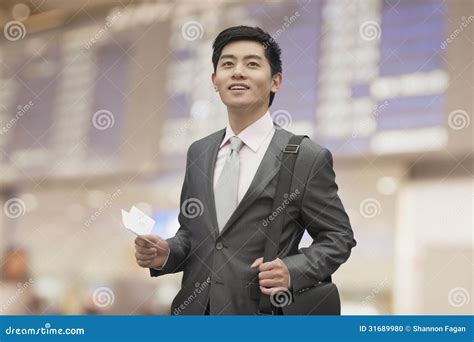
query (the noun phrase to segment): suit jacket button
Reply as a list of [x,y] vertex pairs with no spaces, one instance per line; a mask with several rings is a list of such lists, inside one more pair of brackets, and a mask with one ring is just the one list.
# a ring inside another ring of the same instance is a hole
[[217,250],[222,250],[224,246],[223,246],[222,242],[218,241],[220,242],[217,242],[215,246]]

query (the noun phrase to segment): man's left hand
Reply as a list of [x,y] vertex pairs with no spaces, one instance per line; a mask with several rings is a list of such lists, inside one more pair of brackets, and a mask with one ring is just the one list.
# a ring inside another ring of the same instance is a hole
[[263,257],[257,259],[252,263],[251,268],[255,268],[258,267],[259,271],[259,283],[261,292],[267,295],[271,295],[277,292],[288,290],[290,286],[290,276],[288,268],[282,260],[278,258],[272,261],[263,263]]

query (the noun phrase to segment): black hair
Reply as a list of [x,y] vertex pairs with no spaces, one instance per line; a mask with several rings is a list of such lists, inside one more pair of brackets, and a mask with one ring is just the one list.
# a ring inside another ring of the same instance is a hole
[[[265,56],[269,62],[271,69],[272,78],[275,74],[283,72],[282,71],[281,50],[277,42],[269,34],[258,27],[241,26],[243,25],[228,28],[218,34],[213,43],[213,48],[212,61],[214,69],[214,72],[216,72],[218,61],[221,55],[223,48],[228,44],[235,41],[248,40],[258,42],[262,44],[265,52]],[[275,94],[274,92],[270,92],[269,107],[272,104]]]

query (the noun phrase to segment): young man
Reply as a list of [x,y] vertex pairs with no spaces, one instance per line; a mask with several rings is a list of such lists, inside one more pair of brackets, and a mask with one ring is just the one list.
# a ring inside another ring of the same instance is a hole
[[[279,250],[280,259],[262,263],[268,219],[271,215],[282,151],[293,134],[274,125],[268,110],[282,83],[281,50],[270,35],[259,28],[238,26],[229,28],[219,34],[214,42],[212,60],[214,67],[212,82],[222,101],[227,107],[229,123],[226,128],[193,143],[188,150],[186,172],[181,197],[180,228],[174,237],[166,240],[154,235],[146,236],[156,247],[140,238],[135,239],[136,259],[139,266],[150,269],[151,277],[183,271],[182,288],[172,303],[171,314],[257,314],[261,292],[268,295],[284,290],[298,291],[330,276],[349,257],[351,249],[356,245],[348,217],[338,196],[331,152],[308,139],[304,140],[300,148],[293,175],[292,193],[299,195],[287,207],[287,216]],[[314,238],[313,244],[307,248],[297,249],[305,229]],[[194,203],[202,204],[202,212],[191,214],[185,205]]]

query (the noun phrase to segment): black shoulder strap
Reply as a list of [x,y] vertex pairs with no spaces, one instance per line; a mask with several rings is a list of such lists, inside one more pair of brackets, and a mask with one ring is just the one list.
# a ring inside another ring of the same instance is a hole
[[[264,254],[264,262],[272,261],[277,258],[281,234],[283,229],[286,214],[286,210],[278,210],[290,194],[292,180],[294,168],[301,142],[308,136],[294,135],[290,139],[283,152],[282,161],[278,176],[278,181],[273,204],[273,213],[278,213],[269,226],[268,231]],[[259,313],[262,314],[272,314],[274,313],[270,299],[270,296],[262,294],[261,293]]]

